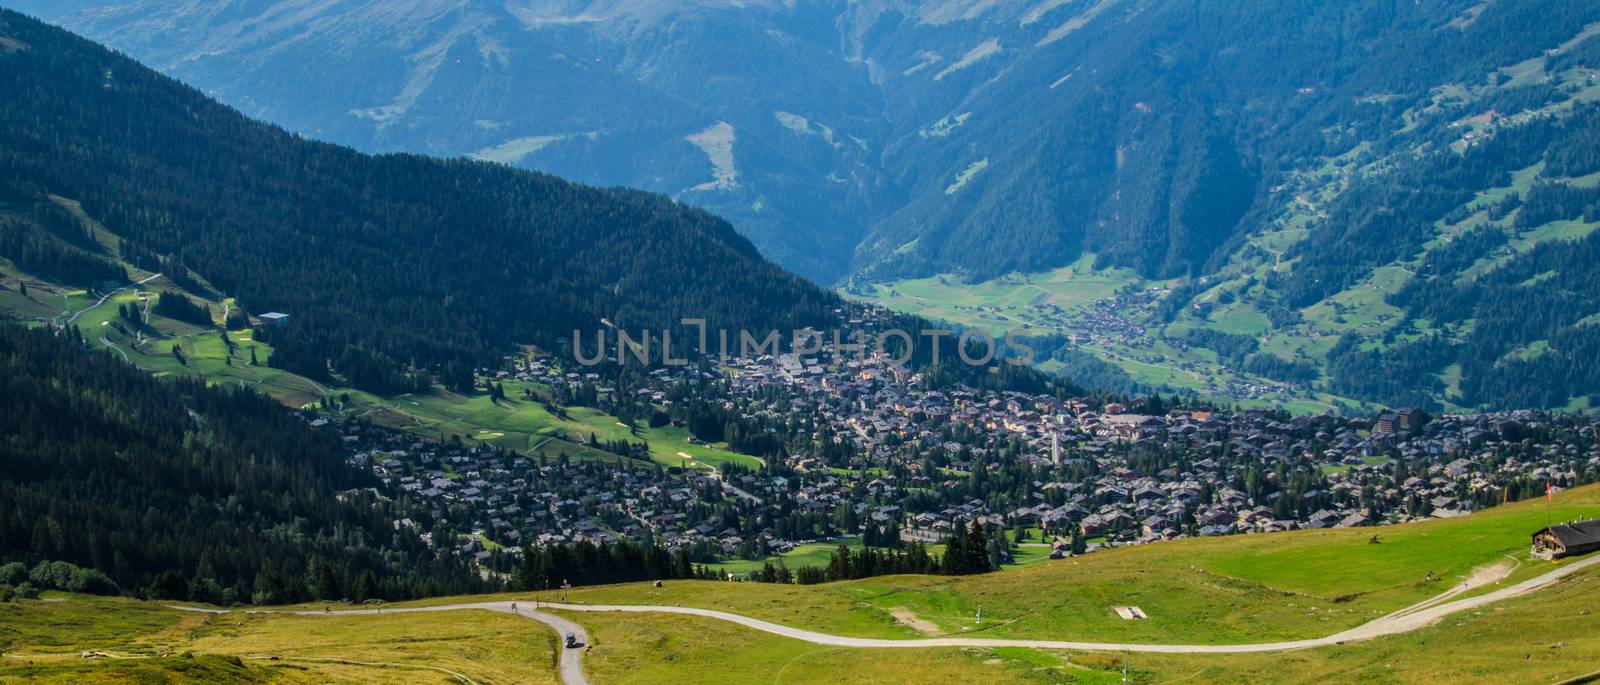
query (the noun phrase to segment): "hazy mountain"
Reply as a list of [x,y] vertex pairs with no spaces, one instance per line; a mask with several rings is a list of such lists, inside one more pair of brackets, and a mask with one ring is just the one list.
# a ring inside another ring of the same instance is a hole
[[292,0],[285,2],[84,3],[75,9],[53,3],[17,4],[114,46],[250,114],[314,137],[377,152],[408,151],[444,156],[468,155],[538,169],[583,182],[651,189],[712,209],[736,222],[771,256],[825,280],[842,274],[849,252],[888,199],[899,196],[876,165],[875,154],[889,132],[880,117],[881,97],[864,67],[841,56],[828,15],[773,3],[544,3]]
[[11,0],[10,4],[105,41],[248,112],[306,134],[371,150],[476,155],[599,184],[622,184],[663,192],[726,216],[770,256],[826,283],[852,270],[889,275],[959,270],[981,275],[1059,266],[1086,249],[1152,277],[1199,273],[1217,265],[1230,239],[1259,225],[1251,217],[1279,176],[1309,156],[1373,133],[1373,112],[1354,111],[1355,99],[1378,95],[1413,98],[1465,71],[1544,49],[1600,16],[1592,3],[1459,0],[1205,3],[1192,0],[707,1],[671,2],[489,0],[220,0]]
[[[1527,125],[1567,116],[1595,98],[1593,56],[1600,5],[1586,0],[1380,0],[1211,3],[1187,0],[661,2],[84,0],[70,3],[9,0],[127,51],[245,110],[303,133],[369,150],[479,156],[588,181],[653,189],[725,216],[766,255],[826,284],[956,272],[966,280],[1059,267],[1090,251],[1102,266],[1130,267],[1151,288],[1172,289],[1155,317],[1135,316],[1156,337],[1194,325],[1281,341],[1264,354],[1162,362],[1219,364],[1244,378],[1298,384],[1305,392],[1392,402],[1448,400],[1466,406],[1503,405],[1518,363],[1560,367],[1579,346],[1552,347],[1550,341],[1587,330],[1586,266],[1566,263],[1563,277],[1512,282],[1497,301],[1510,313],[1556,298],[1570,305],[1541,329],[1521,319],[1485,318],[1445,284],[1467,285],[1540,241],[1588,236],[1584,198],[1556,198],[1551,189],[1586,187],[1584,155],[1560,149],[1588,138],[1586,117],[1548,130]],[[1586,372],[1561,377],[1537,403],[1555,406],[1586,391]],[[1557,212],[1479,211],[1507,193],[1565,208]],[[1478,239],[1441,249],[1462,233]]]

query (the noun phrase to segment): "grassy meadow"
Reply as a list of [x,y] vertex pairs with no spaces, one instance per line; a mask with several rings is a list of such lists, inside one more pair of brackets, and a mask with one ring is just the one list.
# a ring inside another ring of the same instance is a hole
[[871,683],[896,683],[904,685],[941,685],[951,683],[991,683],[995,684],[1115,682],[1108,672],[1091,679],[1069,678],[1039,670],[1027,660],[1002,658],[995,650],[954,648],[865,650],[817,645],[751,630],[721,621],[690,616],[565,613],[568,618],[584,623],[595,645],[584,666],[593,682],[611,685],[646,685],[660,683],[781,683],[787,685],[865,685]]
[[[811,586],[693,581],[574,588],[565,601],[594,604],[660,604],[720,609],[797,627],[844,635],[908,639],[931,635],[1195,644],[1261,642],[1329,635],[1443,592],[1477,568],[1504,562],[1510,575],[1474,592],[1484,592],[1552,569],[1552,563],[1526,559],[1527,535],[1545,523],[1545,502],[1537,499],[1458,518],[1387,527],[1192,539],[1117,549],[975,577],[897,576]],[[1125,658],[1133,683],[1548,682],[1600,670],[1600,631],[1593,630],[1600,571],[1588,570],[1530,595],[1454,616],[1422,631],[1352,645],[1259,655],[1108,654],[1021,649],[843,649],[818,646],[693,616],[567,612],[591,632],[595,649],[584,658],[594,683],[857,682],[1119,683]],[[0,682],[424,682],[555,683],[555,634],[537,622],[479,610],[357,616],[180,613],[150,602],[60,595],[0,604]],[[1600,516],[1600,485],[1559,493],[1548,514],[1555,520]],[[410,605],[440,605],[489,599],[533,601],[529,592],[493,596],[434,598]],[[1149,620],[1122,621],[1111,606],[1140,605]],[[83,659],[82,651],[104,652],[105,658]]]
[[556,635],[542,624],[503,614],[479,611],[339,617],[245,614],[214,615],[174,611],[157,603],[55,594],[44,599],[0,603],[0,682],[254,683],[258,682],[407,684],[414,683],[555,683]]
[[[659,590],[643,584],[574,589],[570,600],[589,603],[675,604],[718,609],[825,632],[864,637],[907,637],[918,633],[892,617],[898,608],[937,626],[940,634],[983,634],[987,637],[1050,639],[1068,635],[1077,639],[1126,642],[1234,643],[1317,637],[1349,628],[1448,590],[1479,567],[1503,562],[1513,567],[1507,583],[1548,571],[1549,563],[1527,560],[1528,535],[1544,525],[1546,513],[1543,499],[1508,505],[1465,517],[1378,528],[1340,529],[1192,539],[1113,549],[1078,558],[1030,563],[1010,571],[972,577],[892,576],[807,587],[681,580]],[[1555,521],[1600,517],[1600,487],[1592,486],[1558,494],[1550,515]],[[1152,618],[1145,621],[1122,621],[1111,606],[1138,605]]]
[[1289,652],[1217,655],[1135,654],[1002,648],[853,650],[816,645],[740,628],[716,620],[664,615],[633,616],[571,613],[567,616],[588,626],[596,646],[585,666],[596,683],[709,683],[732,682],[812,683],[1170,683],[1229,685],[1240,683],[1303,685],[1326,683],[1400,683],[1436,685],[1467,683],[1552,683],[1600,671],[1600,631],[1595,631],[1594,593],[1600,592],[1600,573],[1590,570],[1538,593],[1473,612],[1455,615],[1421,631],[1354,644]]

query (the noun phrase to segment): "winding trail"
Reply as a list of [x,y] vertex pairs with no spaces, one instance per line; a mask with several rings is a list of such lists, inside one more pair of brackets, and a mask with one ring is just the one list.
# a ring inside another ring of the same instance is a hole
[[[1499,572],[1478,574],[1438,597],[1416,604],[1350,629],[1320,638],[1249,644],[1162,644],[1089,642],[1083,641],[946,637],[911,639],[890,639],[847,637],[796,628],[722,611],[674,606],[650,605],[593,605],[539,602],[536,608],[576,612],[657,613],[687,615],[721,620],[765,632],[818,645],[853,648],[942,648],[961,647],[1002,648],[1011,647],[1089,651],[1204,654],[1265,653],[1325,647],[1415,631],[1430,626],[1449,615],[1478,608],[1539,590],[1575,573],[1600,564],[1600,555],[1594,555],[1502,589],[1467,598],[1444,602],[1437,601],[1492,583]],[[586,631],[573,621],[508,601],[495,601],[419,607],[349,610],[336,612],[299,611],[247,613],[285,613],[310,616],[480,610],[510,613],[544,623],[563,635],[570,632],[586,647],[589,641]],[[561,648],[560,671],[565,685],[589,685],[581,670],[582,649]],[[171,606],[175,609],[208,613],[229,613],[225,610]]]
[[[111,297],[117,293],[137,286],[145,284],[161,276],[160,272],[155,274],[135,282],[129,286],[125,286],[117,288],[102,295],[96,303],[72,313],[63,325],[70,326],[85,313],[103,304]],[[67,313],[63,311],[63,316]]]
[[[557,648],[560,652],[559,661],[559,670],[564,685],[589,685],[581,666],[581,657],[590,645],[590,640],[585,628],[566,618],[517,606],[513,602],[508,610],[517,615],[539,621],[549,626],[557,632],[558,638]],[[576,637],[578,647],[565,647],[563,636],[570,633]]]
[[124,351],[105,336],[103,335],[99,338],[99,342],[105,347],[118,353],[125,362],[131,362],[131,360],[125,351]]

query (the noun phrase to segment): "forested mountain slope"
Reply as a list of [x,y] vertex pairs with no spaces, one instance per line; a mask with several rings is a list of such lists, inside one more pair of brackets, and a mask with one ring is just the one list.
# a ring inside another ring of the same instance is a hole
[[980,277],[1057,268],[1090,251],[1102,266],[1129,266],[1148,279],[1214,273],[1246,236],[1265,228],[1278,207],[1272,192],[1306,164],[1388,134],[1404,111],[1437,88],[1539,55],[1600,20],[1600,6],[1585,0],[1406,0],[1204,2],[1200,0],[813,0],[726,3],[604,0],[187,2],[182,0],[8,0],[122,49],[251,113],[307,134],[371,150],[481,156],[589,181],[661,191],[728,217],[768,255],[827,283],[849,274],[882,278],[953,272]]
[[[406,373],[458,375],[519,343],[550,343],[576,329],[595,330],[603,320],[634,330],[675,325],[680,317],[706,317],[713,326],[763,328],[827,322],[837,298],[763,260],[752,245],[720,218],[638,191],[594,189],[494,164],[403,155],[368,156],[346,148],[311,141],[250,119],[128,59],[61,30],[7,10],[0,13],[0,201],[11,207],[44,206],[47,195],[71,198],[117,237],[122,259],[200,289],[230,296],[251,313],[290,313],[290,326],[275,337],[275,363],[315,379],[327,377],[329,359]],[[17,264],[80,279],[116,278],[118,274],[85,258],[83,251],[28,226],[9,223],[0,247]]]
[[[1059,344],[1046,366],[1110,389],[1160,388],[1311,412],[1413,404],[1444,408],[1600,406],[1600,380],[1583,360],[1590,328],[1600,317],[1589,285],[1595,268],[1576,258],[1600,222],[1591,205],[1595,99],[1600,99],[1600,5],[1586,0],[1383,0],[1209,3],[1186,0],[667,2],[516,0],[501,2],[183,2],[176,0],[8,0],[134,53],[235,105],[299,131],[368,149],[474,155],[589,180],[655,189],[726,215],[769,256],[895,308],[998,330],[1019,329]],[[41,268],[95,271],[94,263],[32,251]],[[410,360],[395,344],[382,356]]]
[[[852,292],[903,309],[937,308],[941,315],[992,327],[1030,326],[1059,336],[1140,381],[1234,401],[1292,407],[1305,412],[1412,405],[1442,408],[1600,407],[1600,378],[1589,359],[1600,311],[1592,252],[1600,217],[1594,206],[1600,121],[1593,104],[1600,95],[1600,26],[1586,14],[1568,15],[1550,5],[1551,17],[1494,18],[1516,43],[1543,41],[1530,51],[1491,39],[1456,58],[1418,68],[1416,85],[1399,82],[1382,58],[1361,66],[1366,92],[1281,120],[1282,134],[1264,140],[1284,153],[1236,231],[1199,272],[1155,279],[1132,269],[1092,269],[1088,260],[1041,274],[1012,274],[986,281],[954,274],[862,284]],[[1493,12],[1514,10],[1514,3],[1486,3],[1441,25],[1441,32],[1488,32]],[[1069,359],[1054,366],[1064,371],[1086,367]]]
[[56,332],[0,323],[0,489],[0,563],[58,561],[103,571],[123,592],[147,592],[158,597],[217,602],[292,602],[316,598],[396,598],[478,589],[482,585],[459,559],[436,555],[418,536],[428,530],[392,525],[395,520],[413,515],[423,527],[428,522],[400,504],[357,489],[375,485],[370,476],[344,464],[337,434],[314,430],[275,401],[249,390],[207,386],[202,380],[159,380],[105,352],[89,352],[75,329]]

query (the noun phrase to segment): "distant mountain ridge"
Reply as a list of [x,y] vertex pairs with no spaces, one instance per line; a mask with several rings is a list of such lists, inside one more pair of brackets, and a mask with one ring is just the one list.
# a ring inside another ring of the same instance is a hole
[[1153,278],[1207,273],[1225,262],[1240,236],[1259,229],[1275,205],[1270,190],[1303,161],[1378,133],[1386,108],[1353,106],[1376,95],[1408,102],[1460,75],[1538,54],[1600,18],[1593,3],[1465,0],[1207,3],[1196,0],[935,0],[622,2],[618,0],[360,1],[10,0],[119,48],[248,112],[306,134],[371,150],[476,155],[599,184],[621,184],[662,192],[726,216],[772,258],[825,283],[853,274],[879,278],[956,271],[980,277],[1061,267],[1085,251]]
[[[247,311],[291,313],[290,329],[276,341],[275,363],[314,379],[357,368],[382,368],[388,374],[445,375],[447,384],[471,386],[471,370],[522,344],[553,345],[576,329],[595,330],[605,322],[635,330],[678,326],[683,317],[703,318],[719,328],[783,329],[832,321],[838,298],[762,259],[751,243],[715,216],[648,193],[585,187],[540,174],[466,160],[446,161],[411,155],[370,156],[301,138],[246,118],[189,88],[77,36],[6,10],[0,13],[0,184],[0,204],[49,207],[49,196],[69,197],[117,237],[115,257],[161,271],[174,282],[231,296]],[[101,245],[75,246],[73,231],[0,222],[0,256],[57,269],[66,280],[88,285],[121,269],[92,268]],[[367,383],[386,390],[424,380]]]
[[[1586,250],[1600,219],[1593,207],[1593,101],[1600,96],[1600,4],[1578,0],[1465,0],[1201,3],[1196,0],[1042,0],[1038,2],[469,2],[81,0],[65,4],[12,0],[121,47],[240,106],[298,131],[371,150],[474,156],[597,182],[651,188],[726,217],[767,256],[856,295],[966,323],[1024,326],[1043,339],[1087,348],[1052,352],[1053,370],[1104,379],[1099,387],[1124,390],[1138,383],[1235,401],[1298,401],[1302,411],[1361,409],[1361,403],[1459,408],[1600,407],[1600,376],[1586,360],[1600,316]],[[947,293],[949,301],[894,296],[896,285],[918,275],[959,285],[989,280],[1016,294],[979,313],[968,293]],[[1124,289],[1082,303],[1070,292],[1091,263]],[[95,270],[66,253],[48,264],[60,270]]]

